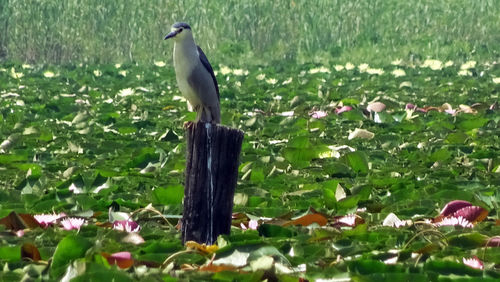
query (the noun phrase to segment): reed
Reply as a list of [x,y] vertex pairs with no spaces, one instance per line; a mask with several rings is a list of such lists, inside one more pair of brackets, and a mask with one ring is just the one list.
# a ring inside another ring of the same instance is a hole
[[356,1],[336,0],[264,0],[244,1],[236,0],[216,1],[194,0],[177,1],[165,0],[2,0],[0,4],[0,59],[5,60],[55,64],[80,62],[97,63],[124,62],[128,61],[146,63],[156,60],[170,60],[171,46],[162,40],[173,22],[186,21],[194,28],[197,41],[214,61],[223,61],[229,65],[239,65],[242,61],[259,64],[275,60],[290,59],[298,62],[315,61],[342,62],[346,61],[376,63],[398,58],[417,60],[429,57],[445,60],[489,60],[498,58],[500,51],[500,2],[496,0],[406,0],[360,0]]

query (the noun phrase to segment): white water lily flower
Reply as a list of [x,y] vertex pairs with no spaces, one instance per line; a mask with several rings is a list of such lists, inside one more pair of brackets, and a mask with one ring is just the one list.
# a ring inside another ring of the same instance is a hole
[[114,65],[116,67],[114,68],[118,68],[117,69],[121,67],[121,65],[122,64],[118,63]]
[[257,75],[256,79],[259,80],[263,80],[264,79],[266,75],[264,74],[261,74]]
[[282,83],[282,85],[285,85],[291,83],[293,80],[293,78],[291,77],[289,78]]
[[336,71],[340,71],[344,70],[344,66],[342,65],[335,65],[334,67]]
[[389,213],[391,214],[387,215],[382,224],[384,226],[394,227],[397,228],[405,226],[408,226],[412,224],[412,221],[410,220],[401,220],[393,213]]
[[500,84],[500,77],[493,77],[492,79],[493,83],[498,84]]
[[117,73],[124,77],[127,75],[127,71],[123,70],[121,70]]
[[33,67],[31,65],[27,64],[22,64],[22,68],[25,69],[30,69]]
[[360,64],[358,67],[359,71],[362,73],[366,72],[369,68],[369,65],[366,63],[362,63],[364,64]]
[[412,87],[412,83],[409,81],[405,81],[401,83],[399,87],[399,88],[408,87]]
[[294,115],[294,111],[288,111],[280,113],[281,117],[282,116],[290,117]]
[[330,70],[327,68],[323,66],[320,66],[322,67],[310,69],[309,72],[310,74],[321,73],[330,73]]
[[471,72],[467,69],[461,69],[458,73],[459,76],[472,76],[472,72]]
[[155,61],[154,64],[155,65],[159,67],[163,67],[167,64],[165,62],[161,61]]
[[225,66],[222,65],[220,68],[220,72],[222,75],[226,75],[231,73],[231,69],[229,67]]
[[347,64],[346,62],[345,69],[347,70],[351,70],[355,68],[354,64],[353,64],[349,62]]
[[429,59],[425,60],[423,65],[420,66],[423,67],[427,67],[433,70],[441,70],[442,68],[442,62],[438,60],[432,59]]
[[273,85],[277,83],[277,79],[271,78],[267,79],[266,78],[266,82],[269,84],[272,84]]
[[392,60],[391,64],[394,65],[400,66],[402,63],[402,59],[397,59],[393,61]]
[[460,69],[462,70],[466,70],[471,69],[475,67],[477,62],[475,61],[469,61],[465,62],[465,63],[461,65]]
[[396,77],[401,77],[406,75],[405,71],[402,69],[396,69],[392,71],[392,74]]
[[11,68],[10,74],[12,78],[18,79],[23,77],[25,75],[21,72],[16,72],[14,68]]
[[237,76],[248,75],[249,71],[248,70],[238,69],[234,69],[233,68],[232,73]]
[[374,74],[381,75],[385,72],[382,69],[378,68],[369,68],[365,71],[369,74],[373,74],[372,75]]
[[283,143],[287,143],[288,141],[288,139],[284,139],[280,140],[269,140],[269,144],[271,145]]
[[46,71],[43,73],[44,77],[49,78],[51,78],[55,76],[54,72],[50,71]]
[[450,60],[448,61],[444,64],[444,67],[449,67],[454,65],[454,62]]
[[135,94],[135,93],[134,89],[130,88],[127,88],[120,90],[118,93],[119,96],[124,97],[129,96]]
[[100,70],[94,70],[93,72],[94,76],[99,77],[103,74],[102,73]]

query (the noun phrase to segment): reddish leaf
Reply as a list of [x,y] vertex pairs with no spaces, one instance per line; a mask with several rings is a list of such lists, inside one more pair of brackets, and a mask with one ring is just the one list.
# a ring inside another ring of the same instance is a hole
[[303,216],[299,218],[288,222],[282,225],[284,226],[297,225],[307,226],[311,224],[316,223],[322,226],[326,225],[328,221],[326,217],[318,213],[314,213],[316,214],[308,214]]
[[26,259],[34,261],[38,261],[42,259],[41,258],[40,253],[36,246],[30,243],[24,243],[21,248],[21,257],[22,259]]
[[135,265],[138,266],[142,265],[153,268],[157,268],[161,266],[161,263],[156,262],[152,261],[135,261]]
[[210,264],[201,266],[199,269],[200,271],[213,272],[230,271],[234,271],[238,269],[237,267],[229,265],[215,265],[211,263]]
[[500,247],[500,237],[498,236],[494,237],[493,237],[488,240],[485,244],[485,246],[492,247]]
[[95,225],[99,227],[107,228],[111,228],[113,227],[113,223],[109,222],[96,222]]
[[6,226],[8,230],[16,231],[25,229],[30,228],[35,228],[40,226],[39,224],[34,217],[28,214],[19,214],[14,211],[13,210],[10,214],[5,217],[0,219],[0,224],[2,224]]
[[241,224],[248,223],[249,219],[247,215],[244,213],[233,213],[232,216],[232,225],[236,227],[240,227]]
[[420,249],[415,251],[416,253],[423,254],[429,254],[434,252],[435,251],[440,249],[440,247],[438,245],[434,244],[429,244]]
[[427,106],[429,107],[419,108],[418,109],[419,111],[427,113],[426,112],[433,110],[438,111],[439,111],[441,110],[437,107],[431,106]]
[[109,264],[111,265],[115,265],[115,264],[120,268],[125,269],[131,267],[134,263],[134,261],[132,257],[130,252],[120,252],[111,254],[103,252],[102,251],[101,255],[106,258]]
[[22,213],[18,215],[23,219],[23,220],[26,225],[30,228],[35,228],[40,227],[40,225],[37,220],[32,216],[34,215],[28,214],[22,214]]
[[457,211],[463,208],[468,206],[472,206],[473,205],[469,202],[460,200],[455,200],[446,204],[442,211],[440,212],[440,216],[442,216],[444,217],[452,215]]
[[480,207],[476,206],[468,206],[457,211],[453,214],[453,216],[457,217],[461,216],[465,218],[469,221],[473,223],[479,222],[483,220],[487,217],[488,213],[488,211]]

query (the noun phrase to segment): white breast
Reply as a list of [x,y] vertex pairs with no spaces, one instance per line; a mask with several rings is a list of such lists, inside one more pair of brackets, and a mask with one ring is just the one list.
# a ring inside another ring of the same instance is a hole
[[197,95],[191,88],[187,80],[187,79],[199,61],[198,53],[196,49],[196,45],[192,46],[183,46],[179,43],[175,42],[174,47],[173,58],[176,75],[176,79],[178,84],[179,89],[183,96],[187,99],[191,106],[195,107],[202,103]]

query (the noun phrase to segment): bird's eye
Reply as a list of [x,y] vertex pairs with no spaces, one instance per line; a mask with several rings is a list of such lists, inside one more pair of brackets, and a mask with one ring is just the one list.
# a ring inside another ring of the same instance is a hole
[[181,27],[178,31],[179,33],[183,31],[183,29]]

